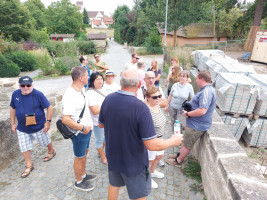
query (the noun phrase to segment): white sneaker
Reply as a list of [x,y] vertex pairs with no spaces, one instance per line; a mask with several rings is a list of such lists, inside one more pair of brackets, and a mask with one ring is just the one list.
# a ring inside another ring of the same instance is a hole
[[158,188],[158,184],[152,179],[151,180],[151,188],[154,189]]
[[160,160],[158,164],[160,167],[164,167],[165,165],[165,163],[163,159],[161,160]]
[[158,178],[164,178],[164,174],[155,170],[154,173],[151,173],[151,177]]

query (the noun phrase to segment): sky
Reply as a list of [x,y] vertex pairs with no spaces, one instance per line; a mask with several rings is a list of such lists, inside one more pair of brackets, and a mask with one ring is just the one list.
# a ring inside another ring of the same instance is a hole
[[[132,8],[134,4],[134,0],[83,0],[83,2],[84,6],[87,11],[104,11],[104,14],[108,16],[111,16],[118,6],[125,5],[127,5],[130,9]],[[58,0],[41,0],[42,3],[47,7],[52,3],[50,2],[55,2]],[[69,0],[72,2],[70,3],[76,4],[76,0]],[[24,2],[28,0],[26,0],[21,0],[21,2]]]

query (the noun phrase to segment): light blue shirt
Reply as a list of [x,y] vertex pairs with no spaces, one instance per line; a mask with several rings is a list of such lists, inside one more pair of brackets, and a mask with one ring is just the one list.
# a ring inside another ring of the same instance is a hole
[[172,95],[172,100],[171,98],[170,106],[175,109],[182,110],[182,103],[190,97],[192,99],[194,97],[194,93],[192,85],[188,83],[184,85],[183,85],[178,82],[174,84],[171,89],[170,95]]
[[212,123],[212,115],[216,105],[216,96],[215,91],[211,84],[210,84],[201,88],[200,90],[189,103],[192,105],[192,110],[195,110],[199,108],[203,108],[207,109],[207,112],[203,115],[199,117],[191,117],[186,119],[186,125],[191,128],[200,131],[205,131],[209,129]]

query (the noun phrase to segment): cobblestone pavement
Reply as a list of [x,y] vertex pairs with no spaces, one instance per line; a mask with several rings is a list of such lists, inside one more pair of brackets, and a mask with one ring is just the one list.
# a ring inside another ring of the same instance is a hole
[[[108,181],[107,166],[101,163],[94,146],[94,134],[92,134],[88,156],[86,169],[87,173],[96,174],[98,178],[92,182],[95,187],[95,189],[89,192],[84,192],[74,188],[74,183],[75,179],[73,169],[73,159],[74,159],[71,140],[64,140],[58,132],[52,135],[53,140],[53,144],[57,154],[50,162],[43,162],[43,158],[46,154],[47,149],[36,145],[32,152],[32,159],[35,168],[27,178],[23,179],[20,176],[24,169],[25,163],[22,157],[18,157],[8,169],[1,171],[0,178],[0,200],[58,200],[85,199],[90,200],[107,199]],[[203,194],[191,191],[191,186],[195,181],[185,176],[181,171],[181,169],[165,164],[165,167],[158,167],[158,170],[165,174],[165,178],[161,179],[153,179],[158,183],[159,187],[158,189],[153,189],[147,200],[203,200]],[[45,87],[62,88],[63,84],[58,83],[58,81],[53,82],[54,81],[36,81],[36,86],[42,91]],[[129,199],[125,186],[120,190],[119,197],[120,200],[124,200]],[[177,147],[165,150],[165,159],[170,152],[172,154],[178,151]],[[169,123],[166,126],[165,138],[168,138],[171,134],[171,127]],[[62,78],[66,81],[66,85],[69,85],[71,81],[69,78]],[[146,58],[146,62],[150,64],[151,57]],[[102,56],[103,60],[109,63],[105,58],[109,58]],[[123,48],[116,45],[116,48]],[[118,49],[117,53],[122,52]]]

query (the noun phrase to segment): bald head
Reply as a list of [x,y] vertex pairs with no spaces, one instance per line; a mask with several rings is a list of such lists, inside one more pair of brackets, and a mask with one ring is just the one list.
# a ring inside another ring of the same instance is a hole
[[139,82],[139,75],[136,69],[128,69],[124,71],[123,71],[121,75],[121,86],[124,88],[138,88]]
[[145,73],[145,77],[144,80],[146,84],[147,89],[148,88],[154,85],[155,81],[155,76],[154,72],[150,71],[149,71]]

